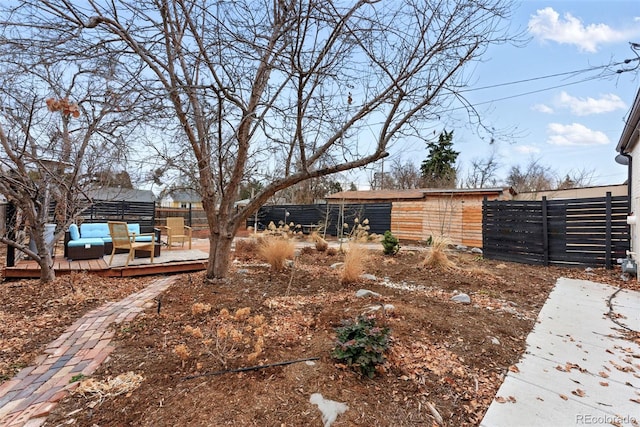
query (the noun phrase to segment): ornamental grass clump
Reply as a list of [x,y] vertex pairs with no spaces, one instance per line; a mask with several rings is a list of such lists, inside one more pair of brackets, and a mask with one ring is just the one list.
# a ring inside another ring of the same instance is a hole
[[368,378],[373,378],[375,374],[377,367],[385,362],[385,353],[388,349],[390,345],[390,329],[387,327],[380,327],[376,325],[375,317],[360,316],[354,321],[343,321],[343,326],[336,328],[336,335],[337,341],[332,353],[333,358],[355,369]]
[[347,248],[341,273],[341,284],[347,284],[354,283],[358,281],[360,277],[364,272],[366,262],[368,258],[368,254],[366,249],[360,245],[356,244],[350,244]]
[[449,239],[443,236],[438,236],[432,239],[430,248],[423,262],[424,266],[441,270],[451,270],[455,265],[455,263],[449,259],[446,251],[451,243]]
[[295,245],[292,241],[283,238],[269,237],[265,237],[261,242],[259,248],[259,254],[271,267],[275,271],[280,271],[284,270],[287,259],[293,259],[295,254]]

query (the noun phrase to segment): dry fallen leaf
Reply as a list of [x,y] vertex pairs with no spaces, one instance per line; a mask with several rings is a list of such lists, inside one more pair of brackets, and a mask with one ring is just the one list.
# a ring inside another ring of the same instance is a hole
[[507,399],[504,399],[506,398],[500,396],[496,396],[495,400],[499,403],[506,403]]
[[509,371],[514,373],[518,373],[520,372],[518,367],[516,365],[512,365],[509,367]]
[[571,393],[575,395],[581,397],[583,397],[587,394],[583,391],[585,390],[577,389],[571,392]]
[[608,378],[609,376],[609,374],[605,373],[607,372],[602,371],[598,373],[600,374],[599,375],[604,378]]
[[609,385],[609,383],[607,382],[599,382],[600,385],[604,387],[608,387]]
[[564,400],[568,400],[568,397],[565,395],[561,394],[558,396]]

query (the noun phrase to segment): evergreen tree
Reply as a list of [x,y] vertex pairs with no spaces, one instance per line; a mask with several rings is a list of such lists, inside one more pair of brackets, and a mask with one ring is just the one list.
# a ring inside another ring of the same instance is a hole
[[453,131],[449,132],[445,130],[440,134],[437,142],[427,142],[429,153],[428,158],[423,161],[421,165],[421,171],[425,186],[432,188],[455,188],[456,184],[456,172],[455,163],[459,152],[453,151]]

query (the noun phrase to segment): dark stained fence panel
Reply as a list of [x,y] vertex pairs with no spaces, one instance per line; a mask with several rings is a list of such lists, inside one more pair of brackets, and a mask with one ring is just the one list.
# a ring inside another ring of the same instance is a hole
[[[263,229],[273,222],[276,226],[292,223],[296,226],[323,225],[328,235],[337,236],[342,228],[346,234],[354,227],[357,218],[361,224],[367,218],[370,233],[382,234],[391,228],[391,203],[376,203],[374,204],[346,204],[342,205],[336,204],[290,205],[268,205],[261,207],[257,215],[259,228]],[[247,219],[247,226],[252,226],[255,220],[253,216]],[[347,228],[343,228],[343,224],[347,224]]]
[[628,213],[628,200],[626,196],[612,197],[609,193],[607,197],[582,199],[529,201],[483,201],[483,248],[484,256],[491,259],[546,265],[583,265],[611,267],[614,259],[625,257],[629,246],[629,230],[626,220]]
[[97,222],[105,222],[110,220],[117,221],[123,221],[133,223],[139,223],[141,227],[146,231],[153,228],[155,224],[155,202],[110,201],[96,201],[83,212],[82,217],[84,222],[96,223]]

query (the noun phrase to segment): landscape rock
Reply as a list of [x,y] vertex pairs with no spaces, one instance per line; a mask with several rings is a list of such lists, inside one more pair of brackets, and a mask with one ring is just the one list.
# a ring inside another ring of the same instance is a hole
[[239,269],[235,272],[238,274],[245,275],[243,274],[248,274],[250,270],[242,268],[244,269]]
[[375,275],[371,274],[363,274],[359,277],[365,280],[377,281],[377,277]]
[[455,295],[450,299],[453,301],[465,304],[469,304],[471,303],[471,299],[469,295],[465,293],[462,293]]
[[380,310],[382,308],[384,308],[385,311],[391,311],[395,310],[395,306],[391,304],[386,304],[382,305],[377,305],[368,307],[367,310],[368,312],[372,312]]
[[482,255],[483,253],[482,249],[475,247],[471,249],[471,253],[478,254]]
[[348,406],[344,403],[326,399],[319,393],[313,393],[310,397],[310,403],[317,405],[322,414],[322,420],[324,424],[324,427],[330,427],[337,417],[348,410]]
[[365,289],[359,289],[356,293],[356,297],[360,298],[372,296],[370,297],[380,297],[381,295],[373,291]]
[[342,262],[338,262],[333,264],[330,266],[330,268],[335,270],[336,269],[342,268],[341,267],[345,264]]

